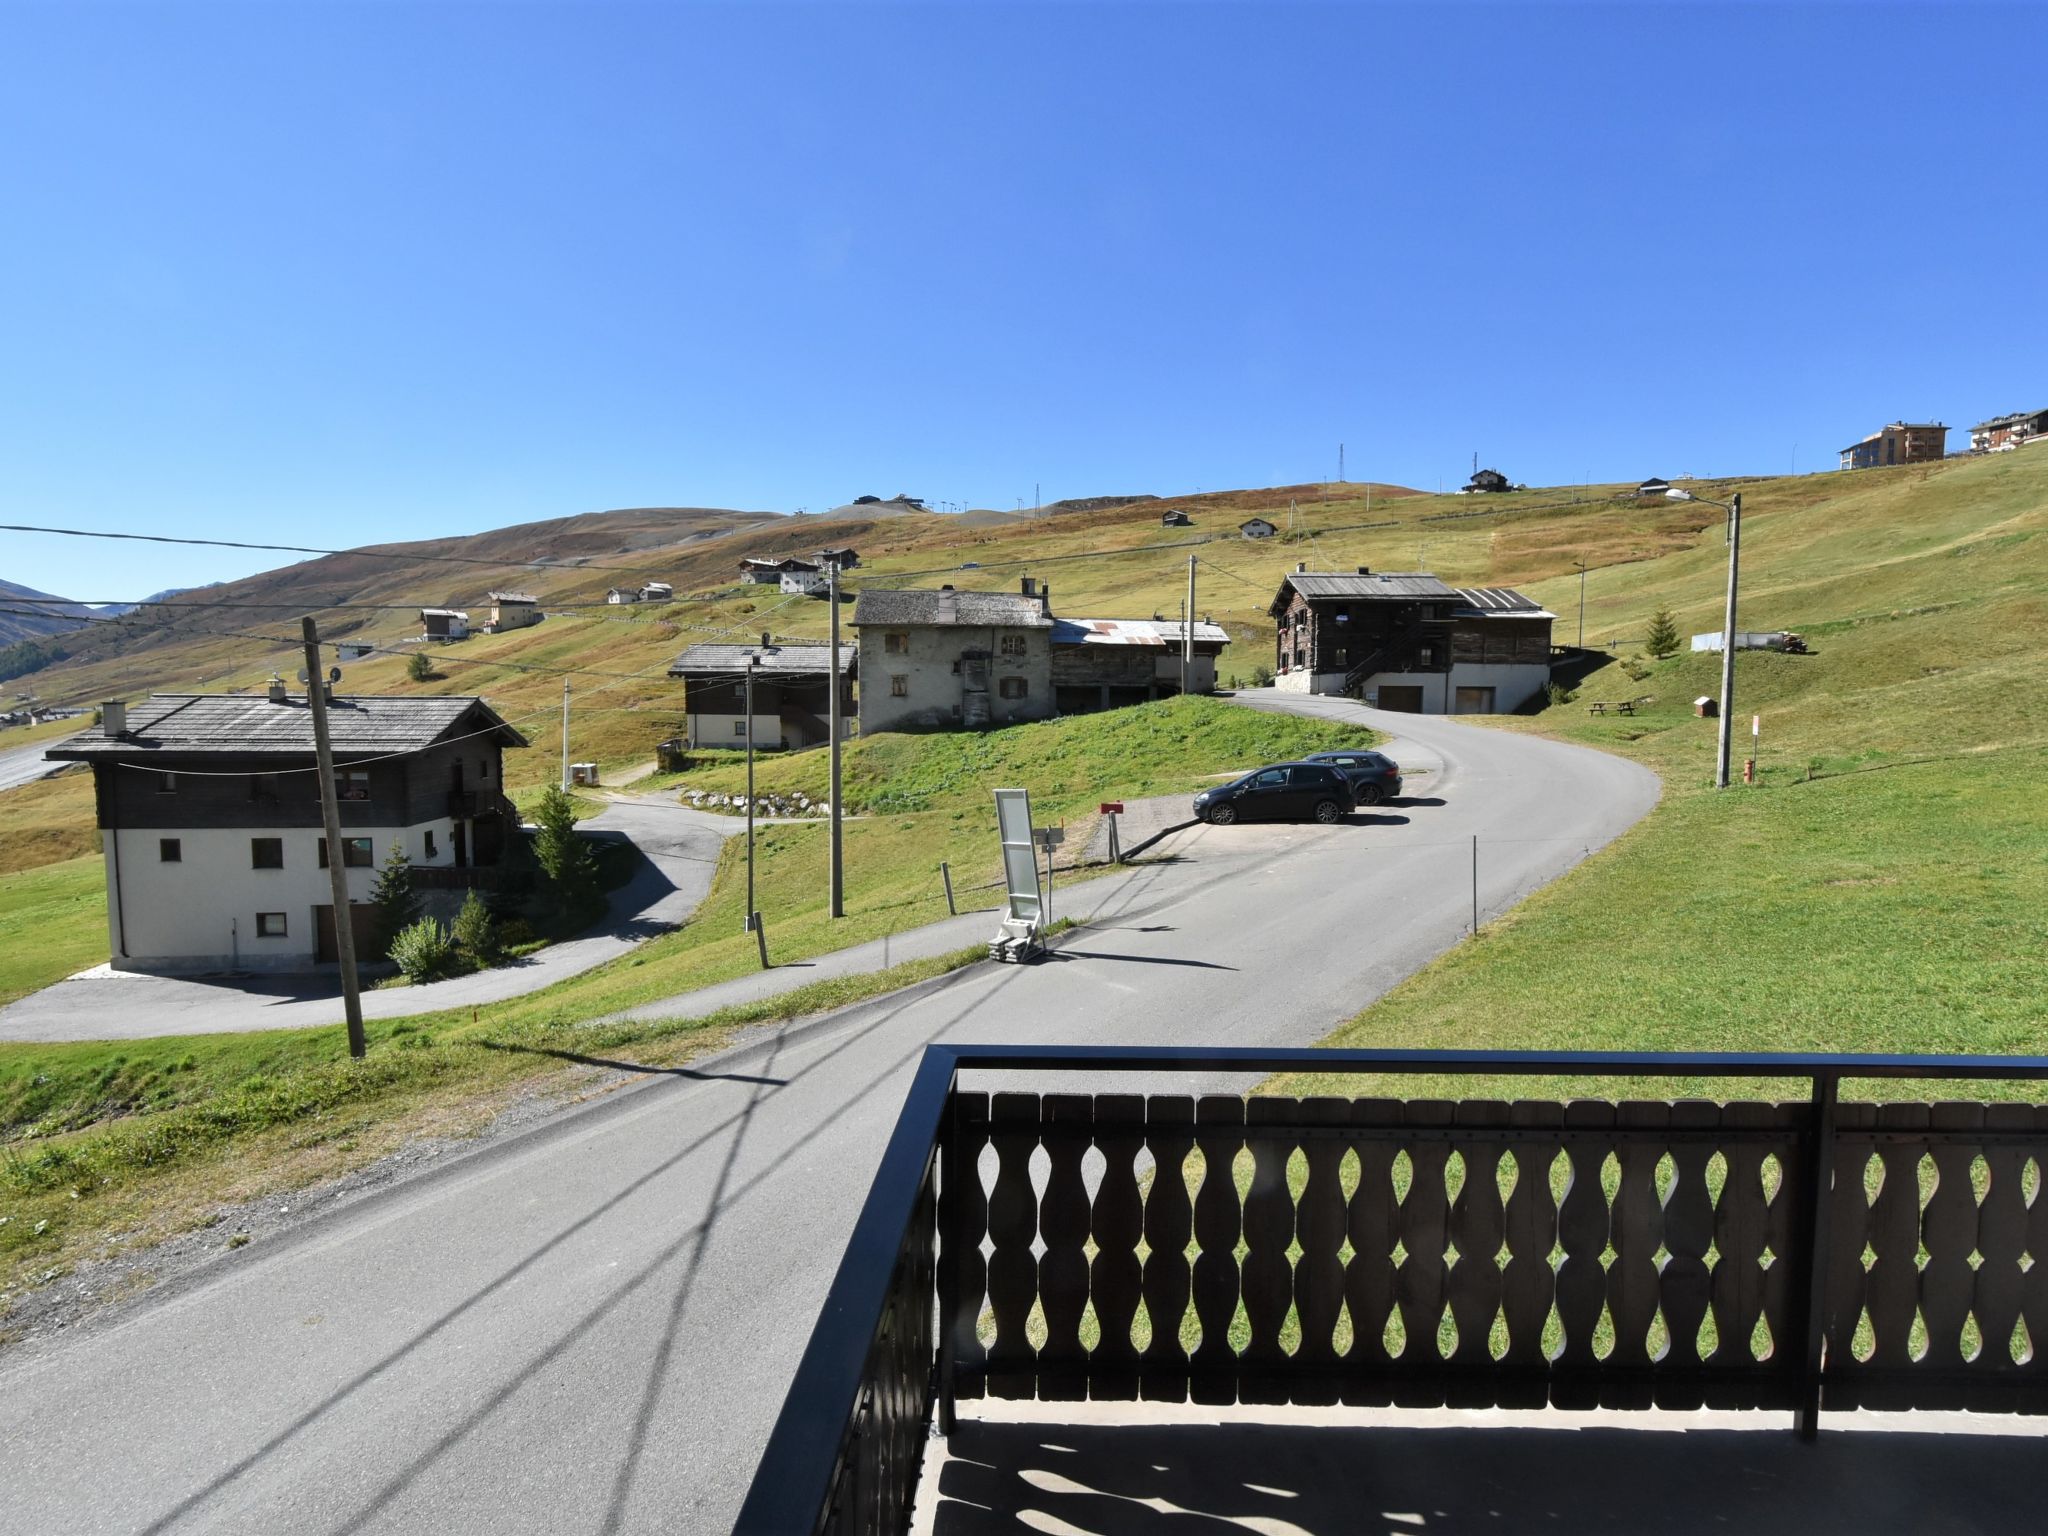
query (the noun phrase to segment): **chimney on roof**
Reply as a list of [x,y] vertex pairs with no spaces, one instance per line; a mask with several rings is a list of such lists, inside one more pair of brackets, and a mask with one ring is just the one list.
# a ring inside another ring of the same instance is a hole
[[1050,586],[1048,582],[1041,581],[1038,586],[1038,595],[1041,611],[1044,616],[1050,618]]
[[1365,565],[1361,565],[1357,567],[1357,574],[1361,576],[1366,576],[1372,574],[1370,567]]
[[289,697],[287,687],[280,674],[274,673],[268,683],[267,693],[268,701],[273,704],[287,704]]
[[761,635],[760,645],[764,649],[770,648],[772,640],[771,632],[763,631]]
[[1033,597],[1037,596],[1036,582],[1033,577],[1026,575],[1021,578],[1020,592],[1023,597]]
[[123,739],[127,736],[125,700],[104,701],[100,709],[103,734],[107,739]]
[[952,584],[944,584],[939,590],[936,616],[939,623],[951,623],[957,620],[957,595]]
[[1307,570],[1306,561],[1296,563],[1295,570],[1297,574],[1306,573]]

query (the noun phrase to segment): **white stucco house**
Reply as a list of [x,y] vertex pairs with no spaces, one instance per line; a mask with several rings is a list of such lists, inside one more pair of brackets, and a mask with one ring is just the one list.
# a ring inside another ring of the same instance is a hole
[[[48,758],[91,764],[106,875],[110,960],[115,969],[172,973],[306,970],[335,959],[335,921],[308,700],[274,682],[267,695],[157,694],[134,706],[104,704],[101,730],[49,748]],[[494,865],[519,824],[502,791],[502,751],[529,743],[478,697],[334,697],[328,710],[352,925],[363,946],[374,940],[369,900],[378,868],[395,843],[403,847],[425,886],[454,889],[481,882],[475,871]]]

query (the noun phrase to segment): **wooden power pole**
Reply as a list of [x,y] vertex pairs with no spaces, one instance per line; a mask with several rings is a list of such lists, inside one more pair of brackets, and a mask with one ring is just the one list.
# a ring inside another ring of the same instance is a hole
[[308,615],[301,620],[309,705],[313,724],[319,792],[327,850],[337,955],[341,973],[349,1052],[354,1059],[366,1056],[366,1041],[360,1000],[345,855],[342,843],[327,711],[326,678],[321,662],[316,620]]

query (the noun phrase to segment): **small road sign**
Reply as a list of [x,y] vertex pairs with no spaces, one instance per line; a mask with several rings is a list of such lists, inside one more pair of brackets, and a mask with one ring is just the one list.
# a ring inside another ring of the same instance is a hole
[[1100,814],[1108,815],[1113,814],[1122,814],[1125,809],[1123,802],[1117,801],[1115,802],[1101,802],[1099,809]]
[[1049,850],[1062,846],[1065,840],[1065,831],[1063,827],[1046,827],[1038,830],[1037,836],[1041,846]]

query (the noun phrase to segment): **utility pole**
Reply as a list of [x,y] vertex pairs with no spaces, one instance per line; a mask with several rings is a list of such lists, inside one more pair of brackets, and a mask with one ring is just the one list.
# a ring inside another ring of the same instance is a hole
[[1586,560],[1581,556],[1578,562],[1581,579],[1579,586],[1578,649],[1583,650],[1584,644],[1585,587],[1587,568]]
[[361,1060],[367,1053],[359,991],[352,919],[327,716],[326,679],[321,665],[317,624],[310,615],[301,619],[309,704],[312,719],[319,790],[326,843],[337,956],[341,973],[349,1054]]
[[563,684],[561,733],[561,787],[566,793],[570,787],[569,737],[570,727],[570,681],[565,677]]
[[1183,627],[1181,669],[1181,693],[1185,696],[1189,691],[1192,668],[1192,632],[1195,619],[1195,599],[1196,557],[1191,554],[1187,562],[1187,572],[1188,586]]
[[1344,444],[1340,442],[1339,449],[1339,468],[1338,483],[1343,483],[1345,479],[1345,449]]
[[1716,788],[1727,788],[1729,783],[1734,680],[1742,493],[1737,492],[1731,499],[1728,518],[1729,559],[1722,647],[1722,670],[1718,726]]
[[841,807],[842,786],[841,771],[842,704],[841,700],[839,566],[836,560],[830,565],[829,586],[830,620],[830,704],[828,719],[830,761],[829,778],[830,814],[828,867],[829,915],[833,918],[844,918]]
[[746,837],[747,841],[747,894],[745,931],[752,931],[757,920],[755,889],[755,787],[754,764],[754,679],[758,656],[750,651],[747,659],[744,690],[744,711],[746,723],[747,757],[746,765],[747,791]]

